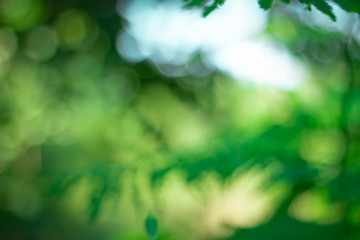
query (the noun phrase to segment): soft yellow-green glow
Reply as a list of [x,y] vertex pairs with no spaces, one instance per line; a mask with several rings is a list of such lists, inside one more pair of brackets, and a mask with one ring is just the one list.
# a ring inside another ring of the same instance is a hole
[[298,37],[297,34],[298,34],[296,28],[293,23],[293,22],[286,18],[280,18],[275,20],[276,24],[271,25],[270,28],[274,33],[276,37],[283,41],[293,41]]
[[329,164],[334,164],[338,163],[341,159],[343,152],[344,148],[343,144],[344,140],[340,132],[334,131],[320,131],[308,131],[303,133],[301,139],[301,146],[300,153],[303,158],[307,161],[312,163]]
[[341,206],[337,204],[330,203],[326,198],[323,191],[319,190],[313,190],[306,192],[297,197],[290,207],[289,210],[290,215],[297,219],[301,221],[307,222],[311,222],[321,224],[330,224],[338,221],[341,215]]
[[170,90],[163,86],[157,85],[147,88],[140,98],[138,106],[141,115],[149,121],[155,129],[161,131],[168,143],[175,148],[195,149],[205,144],[207,139],[208,129],[207,122],[203,116],[187,106],[174,96],[174,95]]

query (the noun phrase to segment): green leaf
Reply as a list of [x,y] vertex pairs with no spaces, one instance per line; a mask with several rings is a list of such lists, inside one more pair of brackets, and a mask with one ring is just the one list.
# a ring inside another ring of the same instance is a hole
[[306,10],[311,11],[311,4],[307,3],[306,6],[307,4]]
[[355,12],[360,13],[360,1],[348,0],[334,0],[340,7],[349,12]]
[[[204,8],[203,16],[205,17],[208,15],[225,2],[225,0],[213,0],[211,5],[209,4],[210,0],[183,0],[186,8],[199,7]],[[305,8],[310,11],[312,6],[315,6],[318,10],[327,15],[334,21],[336,21],[336,17],[333,12],[331,5],[327,2],[329,0],[298,0],[299,2],[304,4],[308,7]],[[332,0],[336,3],[343,9],[348,12],[354,12],[360,14],[360,0]],[[274,0],[258,0],[259,4],[262,9],[267,10],[271,8]],[[290,4],[292,0],[282,0],[280,1],[286,4]]]
[[336,18],[333,12],[333,10],[331,6],[324,0],[313,0],[312,2],[315,7],[320,11],[327,15],[334,21],[336,21]]
[[267,10],[270,8],[273,2],[273,0],[259,0],[259,4],[262,9]]
[[147,234],[150,240],[151,239],[155,239],[158,229],[158,223],[155,217],[150,213],[149,213],[146,218],[145,221],[145,226]]
[[190,2],[186,3],[186,6],[184,7],[190,7],[188,8],[194,7],[198,7],[202,6],[207,2],[210,0],[193,0]]
[[222,5],[223,3],[224,5],[225,0],[215,0],[214,4],[215,2],[217,5],[218,6]]
[[207,16],[217,8],[217,4],[213,3],[215,4],[210,5],[212,6],[207,7],[203,13],[203,17],[206,17]]

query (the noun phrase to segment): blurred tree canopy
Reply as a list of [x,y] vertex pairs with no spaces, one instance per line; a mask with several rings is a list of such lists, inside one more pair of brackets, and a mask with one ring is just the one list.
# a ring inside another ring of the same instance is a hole
[[[5,239],[304,239],[314,238],[335,239],[360,239],[360,101],[359,74],[360,62],[359,29],[351,23],[349,34],[309,25],[274,1],[259,0],[261,7],[265,9],[272,7],[267,25],[262,33],[283,46],[294,56],[306,64],[309,77],[298,89],[292,91],[242,84],[225,74],[206,65],[201,51],[195,53],[187,63],[168,67],[168,71],[182,71],[181,76],[172,76],[148,59],[137,62],[128,62],[119,55],[116,45],[119,32],[125,31],[128,23],[119,13],[125,1],[103,0],[1,0],[0,5],[0,236]],[[206,16],[225,1],[185,0],[185,7],[202,7]],[[325,0],[301,0],[309,9],[313,6],[335,20],[331,5]],[[360,5],[357,1],[335,0],[337,4],[346,11],[359,13]]]

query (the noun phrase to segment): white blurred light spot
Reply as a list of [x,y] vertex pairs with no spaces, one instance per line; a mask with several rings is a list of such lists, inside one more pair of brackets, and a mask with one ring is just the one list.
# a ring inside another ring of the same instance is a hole
[[259,8],[257,1],[249,0],[227,0],[223,6],[216,10],[207,17],[203,18],[200,10],[186,10],[182,8],[182,1],[170,2],[151,0],[146,1],[138,0],[129,1],[129,5],[124,5],[124,1],[119,0],[118,11],[129,23],[124,31],[119,33],[118,42],[118,50],[121,56],[132,62],[148,59],[152,61],[157,65],[166,64],[179,65],[187,63],[196,52],[202,52],[210,66],[227,73],[236,78],[274,86],[283,89],[292,89],[296,87],[303,76],[303,66],[282,48],[276,47],[267,41],[253,39],[265,29],[268,13]]
[[149,56],[143,52],[139,49],[135,39],[131,36],[125,31],[123,31],[118,35],[117,42],[117,49],[118,51],[124,58],[125,59],[130,62],[138,62],[143,60]]
[[254,83],[262,85],[271,85],[284,90],[290,90],[296,88],[304,77],[305,72],[301,63],[291,56],[285,49],[275,45],[265,39],[253,39],[255,40],[243,41],[222,49],[209,56],[207,61],[214,66],[216,66],[235,78],[241,80],[252,80]]

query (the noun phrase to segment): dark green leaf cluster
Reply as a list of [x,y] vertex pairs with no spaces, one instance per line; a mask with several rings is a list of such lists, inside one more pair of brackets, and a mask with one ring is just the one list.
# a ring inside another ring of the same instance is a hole
[[212,1],[206,0],[184,0],[186,9],[187,8],[197,7],[201,7],[204,8],[203,16],[205,17],[207,16],[217,8],[223,4],[224,4],[225,0],[215,0],[211,2]]
[[[336,18],[332,10],[332,8],[328,2],[324,0],[298,0],[302,3],[307,5],[307,9],[311,11],[311,7],[314,6],[319,10],[330,17],[334,22],[336,19]],[[273,0],[260,0],[259,3],[260,7],[266,10],[272,7]],[[290,1],[288,0],[283,0],[281,1],[289,5]]]
[[[185,7],[189,8],[196,7],[200,7],[204,8],[203,16],[205,17],[208,15],[225,2],[225,0],[215,0],[209,4],[210,0],[184,0],[185,4]],[[310,12],[313,6],[320,11],[328,16],[334,21],[336,21],[336,17],[333,11],[332,7],[327,0],[299,0],[299,2],[304,4],[308,7],[306,7]],[[360,1],[344,0],[334,0],[335,3],[348,12],[360,13]],[[271,8],[273,4],[274,0],[259,0],[259,4],[262,9],[267,10]],[[291,0],[282,0],[280,1],[286,4],[290,4]]]

